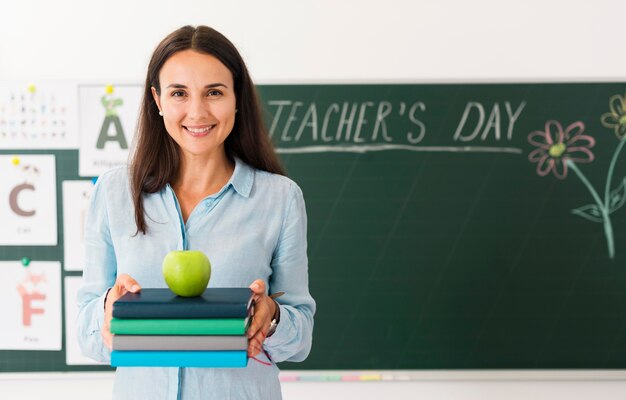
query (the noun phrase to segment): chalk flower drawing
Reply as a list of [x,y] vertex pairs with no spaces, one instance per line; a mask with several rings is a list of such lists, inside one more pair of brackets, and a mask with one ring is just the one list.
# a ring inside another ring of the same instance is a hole
[[603,126],[613,129],[617,138],[621,140],[626,137],[626,96],[615,95],[610,98],[609,103],[610,112],[603,114],[601,118],[601,122]]
[[572,213],[590,221],[603,224],[609,256],[613,260],[615,253],[613,230],[610,215],[623,206],[626,199],[626,178],[623,178],[617,188],[611,190],[612,177],[616,160],[626,140],[620,140],[612,158],[605,185],[604,198],[601,197],[588,179],[578,167],[576,163],[588,163],[594,160],[594,155],[590,150],[595,144],[594,138],[588,135],[583,135],[585,125],[581,120],[571,124],[564,129],[558,121],[546,121],[545,130],[532,132],[528,137],[528,141],[537,148],[529,154],[529,160],[537,163],[537,173],[541,176],[545,176],[552,172],[558,179],[565,179],[569,170],[573,171],[585,186],[593,198],[594,202],[572,210]]
[[537,173],[541,176],[545,176],[552,172],[558,179],[565,179],[568,171],[568,161],[584,162],[584,163],[593,161],[594,155],[589,149],[595,145],[595,140],[590,136],[582,134],[585,128],[583,122],[579,121],[571,124],[564,130],[561,124],[557,121],[550,120],[546,122],[544,131],[536,131],[531,133],[527,140],[536,147],[529,155],[530,162],[537,162]]

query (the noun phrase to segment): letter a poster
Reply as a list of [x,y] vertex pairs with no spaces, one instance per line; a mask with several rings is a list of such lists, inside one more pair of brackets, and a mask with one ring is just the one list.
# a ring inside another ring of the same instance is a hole
[[130,147],[134,136],[143,89],[141,85],[79,85],[80,116],[79,175],[83,177],[95,177],[112,168],[126,164],[128,160]]
[[20,261],[2,261],[0,265],[0,271],[2,275],[2,290],[0,290],[0,319],[3,325],[0,331],[0,349],[9,350],[51,350],[58,351],[62,349],[61,292],[61,266],[59,262],[53,261],[32,261],[28,266],[24,266]]
[[0,245],[57,245],[57,210],[55,155],[0,155],[0,218],[2,225],[0,232]]

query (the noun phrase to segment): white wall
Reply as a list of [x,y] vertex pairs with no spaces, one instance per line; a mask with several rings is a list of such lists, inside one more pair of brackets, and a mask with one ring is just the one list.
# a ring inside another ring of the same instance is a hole
[[164,35],[184,24],[208,24],[220,30],[234,42],[243,53],[256,80],[261,83],[342,82],[488,81],[549,80],[622,80],[626,77],[625,54],[623,50],[623,18],[626,2],[619,0],[386,0],[268,0],[264,1],[166,0],[49,1],[22,0],[3,2],[0,8],[0,79],[83,79],[143,81],[145,69],[152,50]]
[[[500,82],[529,81],[626,81],[626,53],[624,49],[624,20],[626,2],[619,0],[472,0],[296,0],[258,1],[162,0],[55,1],[13,0],[0,4],[0,80],[70,80],[106,82],[142,82],[151,51],[167,33],[184,24],[208,24],[220,30],[239,47],[257,83]],[[329,400],[358,396],[362,399],[378,399],[384,394],[393,399],[429,398],[434,399],[549,399],[563,397],[573,400],[592,398],[613,399],[622,398],[626,385],[623,375],[606,379],[566,380],[548,375],[535,375],[522,380],[486,375],[478,379],[451,378],[397,383],[285,383],[285,399],[325,398]],[[52,398],[110,398],[111,375],[67,374],[0,374],[0,392],[4,397],[36,398],[44,394]]]

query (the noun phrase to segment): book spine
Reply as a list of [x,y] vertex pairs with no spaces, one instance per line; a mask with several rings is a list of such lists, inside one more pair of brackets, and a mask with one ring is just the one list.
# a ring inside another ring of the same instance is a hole
[[181,318],[193,319],[214,318],[245,318],[249,311],[246,305],[241,304],[235,305],[228,304],[216,306],[199,306],[195,307],[190,305],[170,304],[148,305],[136,303],[136,304],[120,303],[113,306],[113,318],[136,319],[158,319]]
[[242,335],[222,336],[208,336],[154,335],[121,335],[117,334],[113,336],[113,350],[135,351],[146,350],[164,350],[171,351],[175,350],[184,351],[231,350],[247,350],[248,342],[247,337]]
[[123,319],[113,318],[111,321],[111,333],[115,334],[138,335],[241,335],[245,334],[247,319],[139,319]]
[[242,368],[247,366],[247,355],[246,351],[119,351],[115,350],[111,352],[111,366],[118,367],[130,366],[135,367],[199,367],[222,368]]

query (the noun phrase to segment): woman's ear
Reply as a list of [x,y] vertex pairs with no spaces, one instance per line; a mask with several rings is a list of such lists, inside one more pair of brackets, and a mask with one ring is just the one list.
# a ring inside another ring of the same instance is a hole
[[160,98],[157,92],[157,90],[153,87],[151,87],[151,90],[153,98],[160,112],[162,111],[160,102]]

